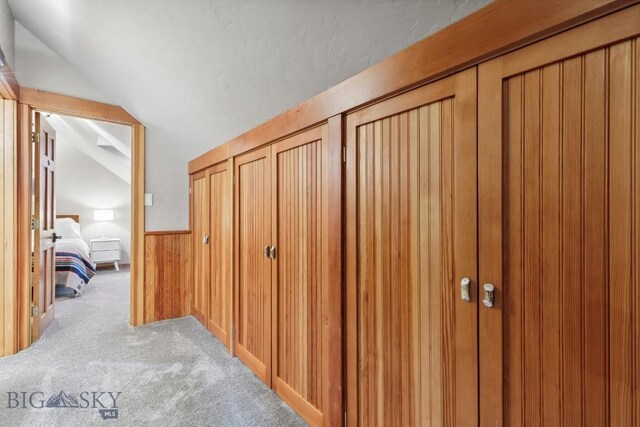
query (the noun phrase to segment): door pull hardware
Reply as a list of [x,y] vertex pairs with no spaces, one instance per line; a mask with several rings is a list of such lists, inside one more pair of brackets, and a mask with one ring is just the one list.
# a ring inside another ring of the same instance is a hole
[[494,285],[490,284],[491,283],[487,283],[483,285],[484,291],[484,298],[483,303],[486,307],[490,308],[494,306],[494,297],[495,289]]
[[202,240],[203,244],[208,244],[209,242],[209,237],[208,235],[204,235]]
[[461,297],[462,301],[469,302],[471,301],[470,290],[470,279],[465,277],[461,281],[460,286],[461,284]]
[[276,258],[276,248],[275,246],[271,246],[269,254],[269,257],[273,260],[277,259]]
[[263,252],[263,253],[266,258],[270,258],[270,246],[265,246]]
[[58,240],[62,238],[64,236],[59,235],[54,232],[53,231],[52,238],[52,239],[54,243]]

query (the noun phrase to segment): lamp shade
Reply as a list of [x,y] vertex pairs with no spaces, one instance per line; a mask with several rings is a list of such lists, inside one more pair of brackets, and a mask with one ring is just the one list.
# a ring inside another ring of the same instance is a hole
[[112,221],[114,218],[114,211],[112,210],[95,210],[94,213],[94,220],[97,221]]

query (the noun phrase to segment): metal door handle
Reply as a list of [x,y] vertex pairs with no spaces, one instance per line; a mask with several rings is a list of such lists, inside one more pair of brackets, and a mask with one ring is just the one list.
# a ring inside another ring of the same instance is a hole
[[470,279],[465,277],[461,281],[460,286],[461,284],[461,297],[462,301],[469,302],[471,301],[470,292]]
[[203,244],[208,244],[209,242],[209,237],[208,235],[204,235],[202,240],[203,242]]
[[53,242],[55,243],[57,240],[62,239],[63,236],[59,235],[54,232],[53,231],[52,238]]
[[494,306],[494,299],[495,289],[494,285],[490,284],[491,283],[487,283],[483,285],[484,291],[484,296],[483,303],[486,307],[491,308]]
[[270,246],[265,246],[263,252],[263,253],[266,258],[270,258]]
[[276,256],[276,250],[275,246],[271,246],[269,254],[269,258],[272,258],[270,259],[275,260]]

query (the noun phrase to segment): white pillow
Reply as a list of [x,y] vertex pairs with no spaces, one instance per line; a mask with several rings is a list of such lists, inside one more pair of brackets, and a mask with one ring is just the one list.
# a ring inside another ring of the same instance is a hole
[[71,218],[59,218],[55,220],[54,227],[57,235],[64,239],[83,239],[80,230],[80,225]]

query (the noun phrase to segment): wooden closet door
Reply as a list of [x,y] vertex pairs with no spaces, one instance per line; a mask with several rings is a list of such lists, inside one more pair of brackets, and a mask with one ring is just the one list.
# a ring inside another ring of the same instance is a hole
[[326,143],[327,126],[324,125],[272,145],[273,222],[274,242],[278,252],[273,265],[273,328],[273,389],[312,425],[322,425],[323,420],[322,389],[324,384],[322,365],[322,304],[323,292],[327,285],[323,272],[323,238],[325,234],[323,217],[326,194],[323,190],[326,170]]
[[[347,117],[347,251],[347,410],[349,426],[407,426],[478,425],[477,309],[476,114],[476,72],[471,69],[356,112]],[[470,302],[461,300],[461,280],[470,279]]]
[[271,382],[271,308],[271,259],[265,256],[265,248],[272,245],[271,224],[271,197],[270,146],[236,158],[236,272],[235,276],[236,312],[235,350],[238,357],[261,379],[270,386]]
[[635,6],[484,64],[479,67],[479,232],[480,280],[496,286],[494,307],[480,306],[480,425],[566,425],[623,426],[639,425],[640,401],[636,387],[640,382],[639,346],[640,268],[640,104],[640,39],[640,6]]
[[206,328],[208,315],[209,273],[210,268],[209,259],[209,211],[209,196],[206,173],[202,172],[192,176],[191,181],[192,205],[192,224],[193,266],[193,282],[191,296],[191,307],[192,313]]
[[233,248],[233,161],[230,160],[221,164],[214,166],[207,171],[209,194],[210,220],[210,241],[209,245],[210,261],[210,271],[207,328],[231,350],[231,344],[230,335],[232,326]]

